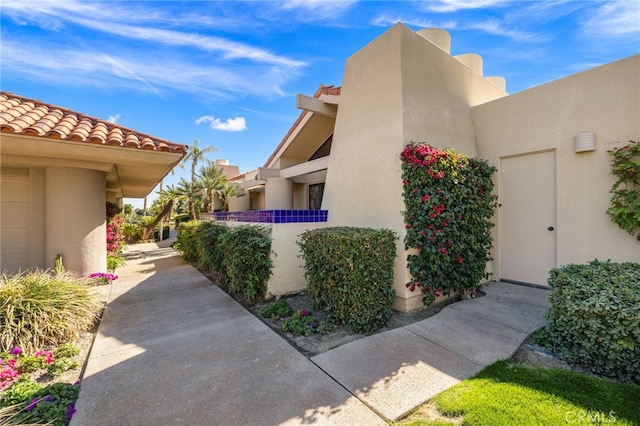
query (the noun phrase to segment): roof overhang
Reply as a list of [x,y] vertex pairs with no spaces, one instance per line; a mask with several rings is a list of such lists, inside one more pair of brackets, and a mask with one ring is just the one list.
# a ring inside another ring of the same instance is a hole
[[117,197],[143,198],[183,159],[184,153],[147,150],[143,149],[111,146],[98,144],[79,143],[75,141],[45,139],[41,137],[1,133],[0,164],[4,167],[27,167],[38,168],[65,167],[98,170],[106,173],[106,190],[115,192]]
[[[305,162],[321,144],[333,133],[340,97],[340,89],[332,86],[321,86],[313,97],[300,94],[296,95],[296,105],[302,112],[266,162],[264,167],[271,168],[281,168],[290,164],[283,165],[280,159],[286,157],[297,163]],[[315,142],[311,144],[306,143],[311,140]]]

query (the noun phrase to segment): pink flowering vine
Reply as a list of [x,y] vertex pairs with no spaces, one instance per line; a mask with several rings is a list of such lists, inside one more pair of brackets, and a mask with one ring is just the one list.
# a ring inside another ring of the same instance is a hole
[[490,220],[497,206],[496,197],[492,195],[493,187],[492,175],[496,169],[481,160],[473,159],[446,149],[442,149],[422,143],[409,143],[402,152],[402,182],[405,205],[405,248],[414,250],[407,258],[412,280],[405,286],[411,291],[422,289],[424,303],[428,304],[440,295],[457,291],[473,293],[482,279],[488,277],[485,271],[486,263],[490,259],[489,252],[492,244],[490,230],[493,224]]

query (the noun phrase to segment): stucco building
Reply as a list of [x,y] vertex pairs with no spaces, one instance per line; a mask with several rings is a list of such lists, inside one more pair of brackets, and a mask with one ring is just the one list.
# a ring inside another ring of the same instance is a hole
[[2,92],[0,100],[0,272],[16,273],[21,270],[52,267],[57,255],[61,255],[66,269],[84,275],[96,272],[106,272],[106,234],[105,207],[107,200],[120,205],[123,197],[144,198],[155,186],[187,153],[187,146],[160,139],[102,120],[36,100]]
[[[297,104],[303,112],[263,167],[235,179],[247,196],[238,198],[230,210],[267,210],[273,213],[263,215],[271,222],[275,268],[268,290],[272,295],[298,291],[306,287],[295,240],[303,230],[321,226],[357,226],[393,229],[399,236],[394,274],[397,310],[407,311],[420,306],[421,296],[404,288],[410,277],[406,266],[400,153],[408,142],[422,142],[484,159],[499,169],[494,178],[501,206],[495,216],[493,260],[487,266],[493,278],[544,285],[551,268],[571,263],[582,263],[595,259],[640,262],[640,247],[634,237],[619,229],[607,215],[612,179],[607,151],[640,138],[640,54],[511,95],[506,92],[504,78],[483,75],[482,57],[475,54],[450,56],[450,34],[434,28],[415,32],[399,23],[347,59],[341,88],[322,86],[313,97],[298,95]],[[232,220],[253,220],[239,212]]]

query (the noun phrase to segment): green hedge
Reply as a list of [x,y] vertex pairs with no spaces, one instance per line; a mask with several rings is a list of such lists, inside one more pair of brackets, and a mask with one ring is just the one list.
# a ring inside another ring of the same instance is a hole
[[173,218],[176,230],[177,229],[179,229],[181,225],[182,224],[186,222],[190,222],[191,218],[189,214],[181,214],[177,215]]
[[335,315],[341,323],[347,324],[356,332],[373,332],[385,326],[391,317],[395,293],[392,288],[394,261],[396,254],[396,236],[391,230],[378,230],[366,228],[331,227],[307,231],[301,234],[297,243],[301,249],[304,262],[305,276],[309,284],[309,292],[313,299],[314,307]]
[[273,264],[270,257],[271,245],[271,239],[267,236],[264,228],[256,225],[243,225],[235,227],[230,227],[218,237],[217,242],[224,254],[222,262],[224,270],[229,278],[228,284],[231,291],[243,293],[248,300],[265,297],[266,289],[266,284],[272,273]]
[[176,239],[175,248],[181,251],[184,261],[197,265],[200,261],[201,255],[201,246],[200,248],[201,236],[200,228],[201,222],[196,220],[192,221],[182,222],[179,227],[179,231]]
[[220,272],[224,272],[224,265],[223,263],[225,254],[221,247],[218,240],[220,236],[229,230],[228,226],[212,221],[203,221],[200,226],[200,256],[198,266],[203,270],[209,272],[217,271]]
[[231,227],[211,221],[191,221],[181,223],[175,247],[180,250],[185,261],[194,265],[207,272],[218,272],[225,275],[228,287],[231,291],[241,293],[249,300],[263,298],[266,292],[266,284],[272,273],[272,261],[270,257],[271,239],[267,236],[264,228],[256,225],[246,225]]
[[549,295],[550,308],[546,312],[548,340],[553,348],[567,358],[581,364],[592,373],[632,383],[640,384],[640,264],[603,262],[596,260],[584,265],[570,265],[552,270],[548,281],[552,289]]

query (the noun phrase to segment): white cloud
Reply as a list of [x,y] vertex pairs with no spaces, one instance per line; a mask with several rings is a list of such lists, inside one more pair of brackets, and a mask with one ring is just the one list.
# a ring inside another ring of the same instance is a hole
[[[145,2],[107,4],[81,2],[72,0],[38,1],[4,0],[2,13],[22,25],[36,25],[53,32],[46,42],[32,38],[29,33],[3,33],[2,52],[3,72],[18,79],[26,80],[42,77],[70,85],[113,86],[160,94],[168,89],[224,99],[230,99],[252,95],[269,98],[283,96],[282,86],[296,78],[308,63],[246,43],[196,32],[192,29],[204,27],[192,23],[197,17],[193,9],[183,16],[180,11],[171,15],[161,8],[148,7]],[[135,16],[137,25],[129,24],[131,16]],[[83,37],[75,36],[79,26]],[[211,23],[225,19],[213,17]],[[231,16],[230,21],[238,23],[238,19]],[[29,60],[23,54],[30,51]]]
[[204,122],[209,123],[209,125],[212,129],[216,130],[233,132],[237,132],[242,131],[247,129],[245,117],[238,117],[230,118],[225,121],[222,120],[213,116],[204,116],[199,118],[195,122],[196,124],[200,124]]
[[385,26],[392,25],[398,22],[418,28],[439,28],[447,30],[477,30],[488,34],[500,36],[520,42],[534,42],[549,41],[549,36],[543,34],[524,31],[508,27],[501,21],[497,19],[493,19],[484,21],[474,21],[467,23],[463,23],[453,20],[437,22],[427,19],[412,17],[401,18],[390,15],[380,15],[371,22],[375,26]]
[[111,115],[109,116],[107,120],[108,122],[113,123],[117,123],[120,118],[121,115],[118,113],[119,114]]
[[636,0],[618,0],[604,2],[600,4],[596,8],[590,9],[590,14],[582,24],[582,28],[583,32],[592,36],[592,37],[615,38],[619,39],[628,37],[637,43],[640,32],[640,3]]
[[[201,61],[190,55],[166,54],[160,67],[157,61],[157,54],[151,51],[132,50],[118,51],[109,47],[78,49],[66,48],[57,44],[31,44],[27,41],[2,39],[2,73],[23,80],[44,80],[77,87],[106,87],[136,90],[160,95],[168,89],[220,99],[233,99],[249,95],[268,98],[282,96],[282,86],[298,75],[298,70],[257,63],[233,64],[221,61]],[[29,51],[31,55],[25,56],[24,51]]]
[[433,12],[444,13],[456,12],[460,10],[469,9],[477,9],[501,6],[509,1],[505,0],[442,0],[440,1],[430,1],[426,3],[426,9]]
[[[136,9],[120,10],[109,5],[104,5],[72,1],[53,2],[49,1],[21,2],[10,0],[8,5],[3,3],[3,12],[17,20],[32,21],[44,28],[51,27],[51,21],[57,21],[56,29],[64,29],[64,23],[79,25],[94,31],[98,31],[127,39],[147,41],[173,46],[188,46],[207,52],[218,52],[226,59],[243,59],[294,68],[303,67],[306,63],[274,54],[266,50],[223,38],[202,35],[190,30],[185,32],[167,29],[165,18],[154,9]],[[134,25],[123,23],[129,21],[132,15],[142,18],[142,22],[151,21],[147,24]],[[171,22],[179,25],[192,29],[188,22]],[[152,24],[158,25],[155,29]]]
[[358,1],[348,0],[341,0],[337,1],[325,0],[287,0],[289,1],[282,2],[280,7],[286,11],[300,11],[304,12],[304,17],[306,21],[320,20],[342,16],[344,12],[351,8]]
[[494,19],[481,22],[473,22],[465,25],[461,28],[457,29],[468,29],[479,30],[492,35],[502,36],[519,42],[537,42],[548,41],[550,37],[541,33],[534,33],[506,27],[500,20]]
[[421,18],[414,16],[408,16],[402,17],[388,14],[384,14],[378,16],[371,21],[371,24],[376,26],[385,27],[392,26],[399,22],[409,26],[412,26],[419,29],[426,28],[432,28],[434,27],[446,29],[455,26],[455,22],[439,22],[437,23],[429,19]]

